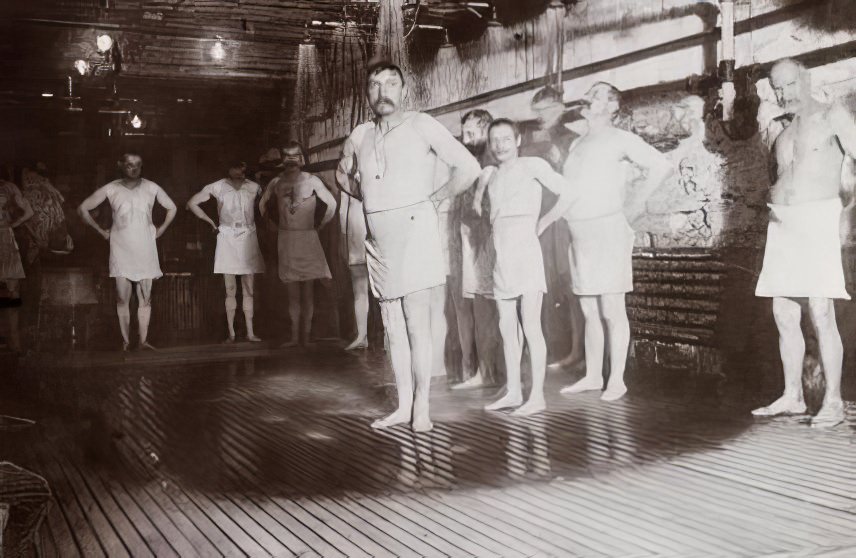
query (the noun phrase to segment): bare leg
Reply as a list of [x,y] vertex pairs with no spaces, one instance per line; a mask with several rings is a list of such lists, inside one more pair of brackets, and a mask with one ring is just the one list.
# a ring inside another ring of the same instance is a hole
[[826,393],[820,410],[812,420],[812,426],[819,427],[831,427],[844,421],[844,409],[840,388],[841,384],[843,353],[843,348],[841,339],[837,326],[834,305],[832,299],[820,298],[810,298],[809,303],[809,310],[818,340],[820,357],[826,381]]
[[585,363],[583,350],[585,339],[584,333],[585,329],[585,322],[579,299],[570,289],[567,295],[567,303],[569,312],[570,324],[570,334],[572,338],[571,352],[563,358],[550,364],[547,368],[554,369],[583,367]]
[[445,286],[439,286],[431,289],[427,289],[406,295],[402,301],[410,350],[412,373],[415,380],[412,429],[417,432],[423,432],[431,430],[433,426],[430,420],[429,407],[429,400],[433,363],[434,342],[431,336],[431,301],[439,296],[438,291],[445,293]]
[[262,340],[256,336],[254,332],[254,275],[252,274],[241,275],[242,293],[242,309],[244,314],[248,341],[255,342],[259,342]]
[[484,383],[484,376],[480,364],[477,360],[479,356],[475,342],[474,299],[464,297],[459,289],[454,289],[452,294],[458,326],[459,338],[462,354],[462,378],[469,378],[451,387],[454,389],[465,389],[482,387]]
[[368,292],[369,286],[367,266],[364,264],[349,266],[354,300],[354,307],[357,332],[356,337],[344,350],[351,350],[360,349],[368,347],[367,334],[367,323],[369,307],[369,297]]
[[147,341],[147,335],[150,321],[151,313],[152,279],[143,279],[138,282],[136,286],[136,291],[138,302],[138,308],[137,312],[139,329],[140,348],[147,349],[154,349]]
[[301,290],[302,296],[301,305],[302,327],[303,343],[305,347],[311,345],[310,338],[312,323],[314,315],[314,281],[310,280],[301,283]]
[[768,406],[753,410],[752,414],[756,416],[771,416],[781,414],[797,414],[804,413],[806,408],[804,401],[802,385],[802,368],[805,351],[805,343],[800,326],[801,310],[799,302],[788,298],[776,297],[773,301],[773,313],[779,334],[779,347],[783,367],[785,387],[783,395]]
[[300,296],[300,282],[290,282],[286,284],[288,296],[288,309],[291,326],[291,336],[290,340],[282,344],[281,347],[292,347],[297,345],[299,341],[301,305]]
[[372,428],[384,428],[398,424],[406,423],[411,421],[413,406],[413,373],[411,367],[411,350],[401,298],[391,301],[385,301],[380,304],[382,317],[389,346],[389,352],[398,394],[398,408],[391,414],[372,423]]
[[521,329],[517,312],[517,299],[502,299],[496,301],[499,315],[499,327],[501,335],[505,360],[507,380],[506,387],[506,395],[497,401],[486,406],[485,410],[497,410],[510,407],[518,407],[523,403],[522,394],[520,365],[521,355],[520,346],[522,345],[519,334]]
[[619,294],[601,295],[601,310],[606,328],[609,344],[609,352],[610,374],[607,387],[600,398],[605,401],[614,401],[621,398],[627,391],[624,379],[624,374],[629,346],[630,334],[629,323],[626,312],[625,301],[625,294]]
[[448,324],[446,318],[445,311],[447,290],[445,285],[430,289],[430,332],[432,343],[432,376],[445,376],[447,373],[445,363],[445,346],[448,329]]
[[521,298],[521,324],[529,350],[530,362],[532,373],[532,385],[529,397],[524,405],[515,410],[512,414],[518,416],[528,416],[543,411],[546,407],[544,396],[544,381],[546,369],[546,345],[541,326],[541,311],[543,299],[543,292],[524,294]]
[[231,274],[224,274],[225,292],[225,306],[228,331],[228,337],[227,342],[235,342],[234,320],[237,306],[236,297],[237,287],[236,280],[236,276]]
[[121,334],[123,339],[123,350],[127,352],[129,345],[130,311],[129,305],[132,292],[132,284],[128,279],[121,277],[115,277],[116,289],[116,298],[117,312]]
[[559,393],[566,394],[571,394],[585,391],[602,389],[603,383],[603,376],[604,334],[600,308],[597,296],[580,296],[579,299],[585,321],[585,351],[586,373],[584,377],[575,383],[562,389]]

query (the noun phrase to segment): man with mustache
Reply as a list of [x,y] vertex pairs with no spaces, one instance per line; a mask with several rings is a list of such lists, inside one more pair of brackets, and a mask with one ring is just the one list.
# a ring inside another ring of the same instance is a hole
[[315,224],[315,210],[317,201],[323,202],[327,208],[318,228],[322,228],[335,216],[336,200],[319,178],[301,170],[306,163],[302,145],[296,141],[290,141],[282,149],[283,172],[270,182],[260,201],[260,213],[267,217],[267,203],[272,196],[276,196],[278,212],[278,269],[280,279],[287,285],[291,326],[291,338],[281,346],[293,347],[302,341],[304,345],[309,345],[314,308],[314,280],[332,278]]
[[[258,241],[255,222],[255,203],[260,194],[260,185],[245,178],[246,164],[240,160],[228,164],[227,177],[206,186],[188,201],[186,207],[196,216],[210,225],[217,236],[214,266],[214,274],[223,274],[226,294],[225,304],[228,332],[226,343],[233,343],[235,339],[234,320],[237,307],[237,276],[241,279],[242,304],[248,341],[255,342],[262,341],[255,335],[253,326],[254,308],[254,274],[264,272],[265,268]],[[219,225],[214,223],[199,206],[213,197],[217,201]]]
[[856,123],[852,114],[840,104],[824,104],[812,98],[810,74],[806,68],[794,60],[784,58],[771,68],[770,80],[778,103],[791,123],[778,135],[773,145],[775,180],[771,192],[770,215],[763,266],[756,288],[756,296],[772,298],[773,315],[779,334],[779,346],[785,381],[784,394],[771,404],[753,411],[754,416],[804,413],[806,409],[801,382],[805,345],[800,324],[803,305],[806,305],[817,335],[821,362],[826,380],[826,391],[822,406],[810,423],[815,427],[831,427],[844,421],[844,408],[840,390],[843,354],[842,342],[837,326],[833,299],[848,299],[842,265],[839,226],[843,205],[840,198],[842,166],[846,156],[856,157]]
[[[376,120],[358,126],[345,142],[337,176],[342,188],[354,195],[358,190],[356,176],[359,172],[359,191],[362,197],[368,230],[366,248],[371,288],[380,302],[398,394],[398,408],[390,415],[374,422],[371,427],[380,428],[411,422],[414,431],[429,431],[432,427],[429,414],[429,396],[432,367],[432,345],[430,311],[432,290],[444,286],[446,279],[436,205],[446,198],[460,193],[473,184],[481,171],[478,162],[440,123],[424,113],[404,110],[402,104],[407,90],[402,69],[387,61],[378,61],[368,68],[367,97]],[[434,180],[438,159],[449,165],[450,179],[435,191]]]
[[[614,118],[620,107],[620,92],[608,83],[598,82],[582,97],[586,107],[581,111],[589,126],[586,133],[574,141],[564,165],[564,176],[580,194],[579,199],[564,215],[570,234],[569,259],[572,289],[579,298],[585,322],[585,377],[572,385],[562,389],[561,393],[570,394],[591,390],[602,390],[603,384],[604,340],[608,341],[610,372],[607,387],[601,396],[603,401],[615,401],[627,393],[624,376],[630,338],[629,324],[625,304],[625,294],[633,289],[632,268],[632,252],[635,235],[631,225],[644,211],[647,198],[672,172],[671,164],[663,155],[639,137],[614,126]],[[646,171],[646,179],[638,186],[629,191],[625,167],[627,161]],[[550,223],[558,216],[557,209],[544,216],[544,223]]]
[[[123,177],[100,188],[82,202],[78,208],[78,213],[84,222],[96,230],[110,245],[109,268],[110,276],[115,278],[117,293],[117,311],[123,342],[123,350],[127,352],[129,345],[130,311],[129,307],[132,288],[135,283],[138,302],[139,349],[154,349],[146,340],[151,313],[152,280],[163,276],[159,265],[156,241],[165,231],[175,217],[178,208],[162,188],[155,183],[141,177],[142,157],[134,153],[125,153],[117,164]],[[95,222],[90,213],[106,200],[112,208],[112,227],[105,231]],[[152,221],[152,210],[156,200],[167,212],[163,223],[157,228]]]
[[[485,216],[478,215],[473,209],[472,204],[475,186],[455,200],[454,216],[459,229],[460,248],[455,251],[457,269],[453,269],[450,278],[455,282],[452,286],[452,299],[454,304],[462,353],[462,376],[467,379],[453,386],[452,389],[465,389],[482,387],[485,383],[490,348],[480,345],[479,340],[485,336],[476,335],[474,314],[476,307],[480,308],[479,315],[493,315],[488,299],[493,297],[492,275],[494,255],[489,236],[490,225]],[[461,119],[462,135],[461,140],[464,145],[477,159],[482,167],[492,164],[493,158],[488,146],[488,128],[493,120],[491,113],[481,109],[475,109],[465,114]],[[492,334],[496,326],[491,324],[480,324],[480,328],[487,327]]]

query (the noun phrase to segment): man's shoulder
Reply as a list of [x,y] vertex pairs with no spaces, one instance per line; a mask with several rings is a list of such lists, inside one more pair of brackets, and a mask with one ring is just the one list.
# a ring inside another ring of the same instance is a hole
[[362,141],[366,134],[374,125],[372,121],[368,121],[363,123],[356,126],[351,132],[348,137],[346,141],[350,141],[356,145],[359,145]]

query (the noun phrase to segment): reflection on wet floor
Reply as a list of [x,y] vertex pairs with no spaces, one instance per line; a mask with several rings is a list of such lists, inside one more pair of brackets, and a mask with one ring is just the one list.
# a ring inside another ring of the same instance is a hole
[[[525,555],[529,550],[547,555],[684,555],[724,548],[786,549],[774,536],[767,541],[734,539],[724,547],[690,534],[731,528],[726,510],[752,517],[751,508],[773,507],[782,522],[803,521],[814,505],[855,526],[856,460],[851,453],[852,423],[822,434],[799,423],[799,418],[753,422],[747,413],[725,412],[630,396],[614,404],[601,403],[595,394],[548,398],[548,412],[525,419],[481,410],[496,389],[454,393],[437,384],[433,396],[435,431],[416,435],[406,426],[373,432],[369,422],[388,409],[395,395],[382,354],[366,352],[356,357],[328,351],[277,359],[253,359],[184,367],[101,369],[48,375],[30,370],[19,374],[17,389],[36,398],[39,425],[34,434],[14,437],[4,448],[14,460],[45,475],[57,492],[59,516],[47,518],[47,543],[62,555],[66,546],[99,548],[106,556],[140,543],[153,552],[159,544],[174,554],[225,554],[268,555],[281,548],[285,556],[304,548],[320,555],[385,555],[336,538],[354,532],[373,540],[388,555]],[[678,530],[649,526],[633,515],[643,539],[627,535],[617,542],[591,518],[604,514],[613,522],[641,511],[682,517]],[[745,487],[800,504],[792,509],[779,500],[744,504],[736,498],[712,506],[691,493],[740,493]],[[430,520],[444,527],[415,543],[420,524]],[[817,454],[826,461],[793,462],[795,447]],[[555,394],[567,378],[550,377],[547,391]],[[116,524],[109,512],[121,509],[128,525]],[[350,506],[371,511],[376,519],[362,519]],[[819,520],[808,531],[818,535],[829,521]],[[678,489],[681,483],[701,483],[698,489]],[[140,537],[139,521],[153,532]],[[833,529],[832,539],[851,541]],[[549,509],[547,524],[537,519]],[[718,509],[727,519],[711,518]]]

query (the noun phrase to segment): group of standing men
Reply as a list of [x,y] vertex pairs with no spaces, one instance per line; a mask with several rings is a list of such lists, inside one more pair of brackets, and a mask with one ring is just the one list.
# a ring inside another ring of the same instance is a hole
[[[213,273],[224,275],[225,305],[228,330],[227,343],[235,343],[234,321],[237,309],[237,284],[240,277],[242,306],[248,342],[262,341],[254,332],[255,281],[253,275],[265,272],[265,263],[259,245],[255,219],[255,207],[268,219],[268,202],[275,197],[277,205],[277,244],[279,277],[288,287],[291,338],[282,346],[292,346],[302,342],[308,345],[313,313],[313,280],[331,277],[317,231],[333,218],[336,206],[335,198],[318,178],[301,170],[306,161],[301,145],[293,141],[283,148],[282,172],[274,178],[262,194],[261,186],[245,177],[246,165],[240,161],[229,162],[226,177],[206,186],[187,201],[187,209],[210,226],[217,236]],[[151,310],[152,281],[163,275],[159,264],[156,242],[173,220],[177,211],[176,205],[159,185],[141,177],[142,159],[137,153],[126,153],[118,163],[121,177],[100,188],[82,202],[78,209],[80,217],[110,243],[109,272],[116,282],[117,312],[125,352],[130,348],[130,303],[132,288],[136,284],[139,349],[154,349],[147,339]],[[111,229],[103,229],[93,218],[90,212],[107,200],[113,213]],[[212,198],[216,199],[219,224],[215,223],[199,206]],[[166,217],[158,228],[152,223],[152,211],[155,200],[166,209]],[[327,208],[319,227],[315,223],[316,201],[322,201]]]
[[[567,394],[603,389],[604,348],[608,349],[609,379],[600,399],[614,401],[625,395],[624,371],[630,339],[624,294],[632,290],[633,220],[643,212],[647,198],[673,171],[666,158],[642,139],[613,125],[621,94],[611,84],[596,82],[582,98],[586,131],[567,145],[551,142],[546,157],[520,156],[521,132],[511,119],[493,119],[484,111],[473,111],[462,118],[462,144],[431,116],[402,109],[407,85],[400,68],[382,61],[368,68],[367,98],[376,118],[355,128],[345,142],[336,175],[349,204],[342,211],[348,226],[367,231],[365,241],[353,251],[366,262],[367,274],[353,273],[359,335],[349,348],[365,346],[366,282],[379,300],[398,392],[397,410],[372,424],[376,429],[409,422],[415,431],[430,431],[429,394],[432,371],[442,365],[436,332],[437,304],[450,276],[458,316],[465,370],[473,375],[459,387],[482,385],[473,349],[472,297],[479,296],[495,300],[507,378],[505,395],[485,409],[515,408],[514,414],[524,416],[543,411],[546,350],[541,324],[541,306],[548,287],[539,236],[554,222],[564,218],[570,238],[568,257],[572,292],[578,297],[584,321],[585,376],[560,392]],[[844,155],[856,156],[856,122],[840,105],[824,105],[811,98],[809,71],[789,59],[773,67],[770,80],[790,124],[775,142],[776,173],[764,265],[755,294],[772,298],[785,376],[784,396],[753,414],[765,416],[806,411],[800,381],[805,346],[800,329],[801,302],[806,301],[818,338],[828,388],[822,407],[811,423],[816,426],[838,425],[844,415],[840,391],[842,348],[831,299],[846,297],[838,236],[840,174]],[[174,218],[177,207],[160,187],[140,177],[141,157],[127,153],[119,165],[124,177],[101,188],[80,205],[80,216],[110,242],[110,275],[116,278],[120,327],[127,350],[131,283],[137,284],[140,345],[146,348],[152,278],[160,277],[155,241]],[[314,223],[316,199],[327,204],[322,226],[334,216],[336,201],[319,179],[301,170],[306,159],[299,144],[291,143],[283,151],[284,170],[267,188],[260,203],[264,215],[267,200],[276,195],[279,218],[279,275],[289,286],[292,345],[307,335],[312,316],[312,280],[330,276]],[[231,165],[228,178],[209,185],[188,201],[188,208],[218,232],[215,272],[225,274],[229,340],[234,340],[236,276],[241,276],[249,340],[259,340],[252,331],[253,275],[264,269],[256,237],[253,209],[261,188],[244,177],[244,165]],[[461,241],[459,273],[450,271],[438,208],[446,202],[455,237]],[[101,229],[89,215],[106,198],[114,211],[111,231]],[[528,399],[523,399],[520,366],[524,343],[528,348],[533,384]],[[561,97],[548,91],[537,100],[543,113],[560,112]],[[211,197],[217,200],[221,224],[217,225],[197,206]],[[628,189],[626,163],[643,168],[643,181]],[[150,212],[156,199],[168,212],[160,227],[153,226]],[[556,203],[541,215],[542,187],[556,195]],[[450,169],[447,178],[439,188],[435,181],[440,160]]]
[[[406,83],[399,67],[383,61],[368,69],[367,98],[376,119],[357,127],[345,142],[336,179],[347,195],[361,199],[366,217],[366,261],[372,290],[380,301],[398,392],[398,409],[373,423],[375,429],[410,422],[415,431],[431,430],[428,399],[432,369],[442,366],[436,356],[437,336],[432,335],[432,301],[446,282],[440,218],[436,209],[445,203],[459,220],[462,259],[460,284],[453,283],[453,297],[479,294],[495,300],[507,376],[505,394],[485,409],[515,408],[513,414],[527,416],[544,410],[545,343],[541,327],[541,305],[547,288],[539,236],[557,219],[565,219],[570,239],[568,255],[572,291],[578,298],[584,320],[585,377],[561,390],[564,395],[603,389],[604,348],[608,349],[609,379],[600,399],[614,402],[626,393],[624,373],[630,338],[624,294],[632,290],[632,252],[635,234],[630,224],[645,211],[646,198],[674,172],[666,158],[642,139],[613,125],[621,94],[611,84],[596,82],[582,98],[586,132],[565,145],[553,140],[542,158],[520,156],[521,132],[510,119],[493,119],[484,111],[472,111],[462,118],[462,148],[445,128],[425,113],[403,111]],[[849,297],[845,291],[838,228],[842,208],[839,193],[844,156],[856,156],[856,121],[841,105],[825,105],[812,99],[808,70],[791,60],[783,60],[772,68],[771,82],[788,121],[797,123],[780,135],[774,146],[776,166],[765,258],[755,294],[773,298],[773,312],[779,335],[785,382],[784,396],[752,413],[757,416],[802,413],[806,410],[800,381],[805,345],[800,328],[801,305],[806,302],[818,337],[827,387],[823,403],[811,426],[828,427],[844,421],[844,408],[840,392],[842,349],[832,299]],[[482,384],[472,353],[471,307],[456,304],[465,366],[475,376],[458,387]],[[519,367],[524,342],[529,349],[533,385],[524,403]],[[546,90],[534,99],[543,113],[562,113],[560,97]],[[438,188],[433,180],[438,160],[450,168],[447,181]],[[626,163],[641,167],[643,180],[630,189]],[[557,201],[545,214],[541,214],[542,187],[554,193]],[[548,115],[560,138],[567,129]],[[464,203],[445,202],[459,196]]]
[[[461,224],[452,234],[461,234],[461,285],[454,285],[453,297],[479,294],[495,300],[507,377],[506,394],[486,407],[489,411],[515,407],[514,414],[526,416],[545,409],[543,387],[546,368],[546,347],[541,326],[541,305],[547,289],[543,256],[538,237],[556,220],[565,218],[571,238],[569,254],[573,291],[579,297],[585,320],[586,377],[562,391],[572,393],[603,388],[604,323],[607,329],[611,371],[602,400],[617,400],[627,391],[622,375],[630,340],[623,295],[632,288],[631,254],[634,236],[624,212],[626,183],[623,161],[629,161],[648,170],[646,183],[636,191],[631,208],[641,214],[646,196],[672,172],[668,160],[638,137],[611,126],[619,105],[618,91],[607,83],[598,83],[586,94],[583,115],[589,123],[588,132],[572,143],[560,175],[544,158],[520,156],[521,135],[516,124],[508,119],[493,120],[484,110],[467,114],[462,121],[464,147],[439,123],[424,113],[402,110],[406,87],[403,73],[396,65],[383,61],[368,69],[367,97],[376,119],[356,127],[345,143],[336,178],[346,194],[361,198],[367,226],[366,259],[372,290],[380,302],[398,393],[398,409],[373,424],[376,429],[410,422],[415,431],[431,430],[428,400],[432,370],[437,367],[436,337],[432,335],[432,301],[448,282],[438,206],[459,195],[466,203],[449,204]],[[524,342],[528,349],[532,373],[532,390],[524,402],[520,364]],[[471,320],[462,320],[464,362],[473,370]],[[556,195],[556,204],[541,217],[542,187]],[[449,169],[448,180],[438,187],[435,183],[438,160]],[[556,162],[566,156],[557,151]]]

